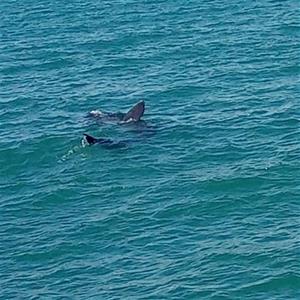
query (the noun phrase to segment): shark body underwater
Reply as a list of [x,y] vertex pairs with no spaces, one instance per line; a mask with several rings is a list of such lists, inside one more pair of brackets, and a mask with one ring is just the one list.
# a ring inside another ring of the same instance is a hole
[[[88,117],[95,119],[102,122],[105,121],[115,121],[119,124],[141,124],[145,125],[145,122],[141,120],[142,116],[144,115],[145,109],[145,105],[144,101],[140,101],[131,108],[127,113],[119,112],[115,113],[98,111],[99,110],[92,111],[88,113]],[[93,145],[97,144],[104,148],[108,149],[121,148],[127,148],[127,141],[114,141],[110,139],[104,138],[97,138],[85,133],[84,136],[84,140],[87,145]]]
[[96,138],[90,135],[86,134],[84,134],[84,139],[87,143],[88,145],[92,145],[96,144],[100,145],[104,148],[108,149],[121,148],[125,148],[127,147],[127,143],[123,141],[115,142],[113,140],[104,138]]

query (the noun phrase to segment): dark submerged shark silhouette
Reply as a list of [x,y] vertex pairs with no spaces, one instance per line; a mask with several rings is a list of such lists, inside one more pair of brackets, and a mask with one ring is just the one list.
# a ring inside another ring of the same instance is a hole
[[144,101],[140,101],[131,108],[127,113],[119,112],[115,113],[107,112],[103,112],[98,110],[92,111],[88,113],[88,116],[94,118],[98,120],[106,120],[117,121],[121,123],[136,122],[140,121],[144,113],[145,109],[145,103]]
[[123,141],[115,142],[109,139],[101,138],[97,138],[90,136],[92,135],[84,134],[84,139],[88,145],[91,145],[98,144],[105,148],[109,149],[120,148],[126,148],[127,146],[128,145],[124,142]]

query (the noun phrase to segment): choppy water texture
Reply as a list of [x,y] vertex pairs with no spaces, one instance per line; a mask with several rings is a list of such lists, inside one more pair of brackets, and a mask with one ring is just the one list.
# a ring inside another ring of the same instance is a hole
[[[300,299],[300,166],[299,41],[299,1],[183,1],[94,0],[80,1],[53,0],[27,1],[0,0],[0,189],[0,299]],[[147,108],[144,119],[156,131],[151,135],[131,126],[119,126],[112,122],[101,124],[85,118],[89,110],[125,111],[140,99],[145,99]],[[82,147],[81,139],[84,132],[118,141],[125,139],[136,140],[125,148],[109,150],[98,147]]]

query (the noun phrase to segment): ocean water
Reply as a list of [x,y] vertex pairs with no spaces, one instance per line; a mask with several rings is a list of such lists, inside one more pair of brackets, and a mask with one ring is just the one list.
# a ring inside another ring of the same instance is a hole
[[[0,0],[0,299],[300,299],[300,101],[299,97],[300,5],[298,1],[241,1],[203,1],[87,0],[83,1],[49,0]],[[111,122],[97,122],[86,117],[89,111],[97,109],[114,112],[127,110],[142,98],[146,102],[145,126],[121,125]],[[83,133],[115,140],[133,140],[123,149],[105,149],[95,145],[88,148],[81,144]]]

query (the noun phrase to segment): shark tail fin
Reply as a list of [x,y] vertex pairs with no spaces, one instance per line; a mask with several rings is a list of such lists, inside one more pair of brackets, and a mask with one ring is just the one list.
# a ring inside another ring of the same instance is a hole
[[87,134],[84,134],[85,139],[89,145],[95,144],[97,140],[97,139]]
[[142,116],[143,116],[145,109],[145,103],[144,101],[140,101],[131,108],[126,114],[123,118],[123,122],[124,120],[125,122],[131,119],[135,121],[139,121]]

